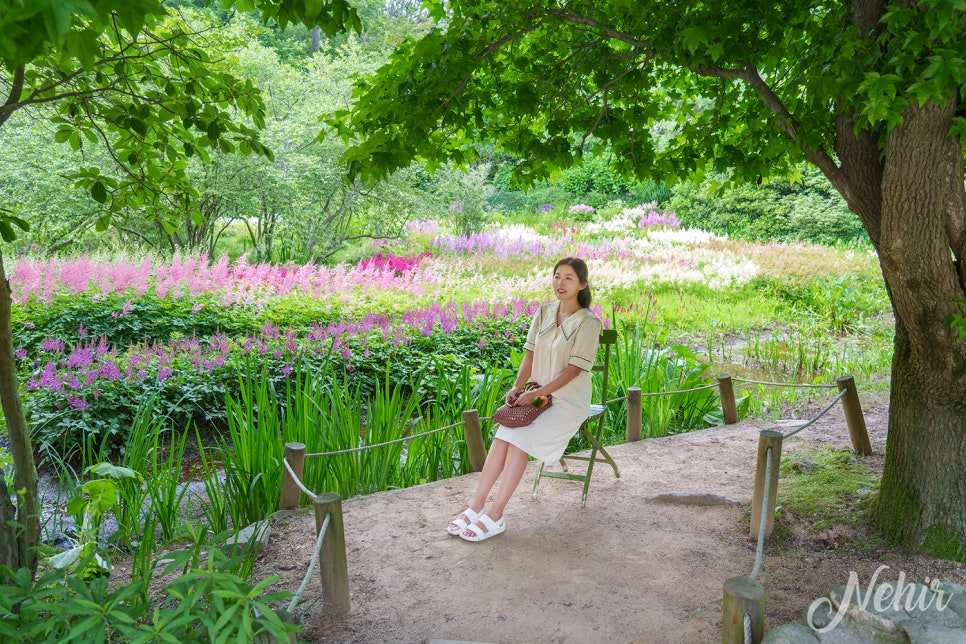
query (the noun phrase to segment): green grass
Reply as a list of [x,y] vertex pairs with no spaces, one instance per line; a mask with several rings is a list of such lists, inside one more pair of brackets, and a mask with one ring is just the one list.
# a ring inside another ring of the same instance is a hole
[[786,513],[810,521],[812,529],[819,530],[838,524],[859,525],[864,523],[865,511],[858,511],[863,501],[878,488],[879,476],[872,466],[871,458],[858,457],[852,450],[824,447],[817,450],[787,453],[782,455],[778,493],[778,501],[782,515]]

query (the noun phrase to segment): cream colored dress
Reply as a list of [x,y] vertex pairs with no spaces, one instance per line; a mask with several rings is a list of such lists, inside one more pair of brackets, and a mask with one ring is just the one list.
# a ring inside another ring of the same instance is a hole
[[559,301],[542,305],[533,317],[524,348],[534,352],[530,380],[542,384],[548,383],[569,365],[577,366],[583,371],[567,384],[552,393],[553,405],[528,426],[517,428],[498,427],[495,437],[518,447],[540,461],[550,462],[558,460],[564,452],[571,438],[589,414],[592,393],[591,370],[595,361],[602,325],[601,320],[587,309],[579,309],[559,327],[556,323]]

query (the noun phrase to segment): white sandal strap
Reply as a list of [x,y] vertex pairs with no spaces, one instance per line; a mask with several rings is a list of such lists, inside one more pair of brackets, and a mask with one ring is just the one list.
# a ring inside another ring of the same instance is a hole
[[487,514],[483,513],[478,516],[477,521],[483,525],[486,529],[488,533],[493,531],[499,528],[502,522],[502,517],[499,522],[492,520]]
[[470,508],[467,508],[461,515],[450,522],[451,527],[455,525],[458,529],[455,533],[457,534],[468,528],[472,523],[476,521],[479,515]]

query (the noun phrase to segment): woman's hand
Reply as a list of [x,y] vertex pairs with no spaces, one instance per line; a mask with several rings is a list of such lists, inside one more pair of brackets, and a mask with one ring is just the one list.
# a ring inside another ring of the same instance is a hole
[[521,388],[517,386],[513,386],[508,392],[505,397],[505,402],[507,405],[514,406],[520,394]]
[[536,390],[535,390],[522,393],[515,397],[515,403],[507,403],[513,406],[523,406],[532,405],[535,399],[542,399],[542,402],[546,402],[546,397],[537,394]]

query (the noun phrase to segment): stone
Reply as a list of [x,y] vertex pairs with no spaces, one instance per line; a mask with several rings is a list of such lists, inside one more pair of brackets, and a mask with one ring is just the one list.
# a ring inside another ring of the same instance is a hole
[[954,628],[932,621],[921,619],[912,619],[901,622],[900,626],[908,637],[911,644],[966,644],[966,626]]
[[785,624],[777,627],[773,628],[766,633],[761,644],[817,644],[821,641],[808,627],[801,624]]
[[225,550],[231,550],[237,547],[243,550],[247,548],[250,543],[255,543],[256,552],[262,552],[267,543],[271,533],[271,528],[270,523],[266,520],[253,523],[239,531],[235,537],[229,539],[225,544]]
[[949,609],[961,617],[966,619],[966,588],[956,583],[943,581],[937,584],[937,589],[943,593],[942,602]]
[[802,474],[810,474],[816,469],[816,463],[807,458],[803,458],[795,461],[792,465],[792,469],[796,472]]
[[740,505],[739,501],[711,493],[693,492],[668,492],[657,494],[647,497],[647,500],[660,503],[671,503],[687,505],[712,506],[723,505]]
[[936,597],[930,588],[921,584],[902,582],[885,582],[875,586],[870,595],[869,591],[854,587],[849,591],[848,585],[840,584],[833,587],[830,596],[837,610],[844,610],[845,615],[852,621],[858,624],[864,624],[885,632],[891,633],[897,631],[899,622],[923,613],[936,612]]
[[899,631],[895,633],[886,633],[872,627],[863,625],[850,625],[846,623],[841,623],[826,633],[816,633],[821,644],[904,644],[908,642],[905,635]]

